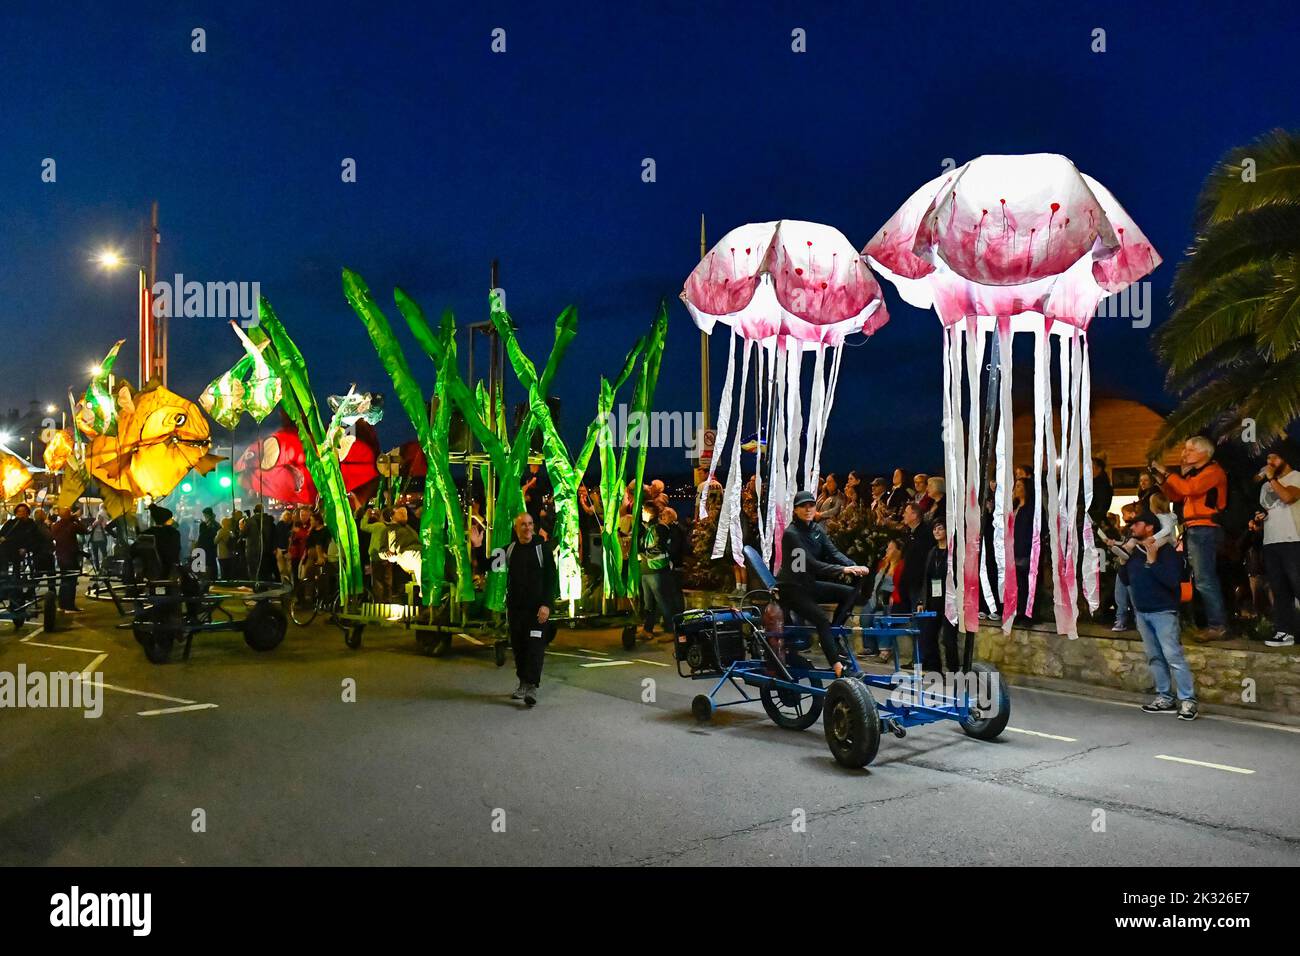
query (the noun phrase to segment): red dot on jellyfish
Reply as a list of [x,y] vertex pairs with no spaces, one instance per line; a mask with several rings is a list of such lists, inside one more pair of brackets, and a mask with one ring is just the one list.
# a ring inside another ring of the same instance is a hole
[[800,275],[800,277],[803,273],[803,269],[801,268],[796,268],[795,271],[796,275]]
[[1059,203],[1054,202],[1050,204],[1050,208],[1053,213],[1059,211],[1060,207]]
[[827,282],[823,281],[820,287],[825,290],[828,286]]

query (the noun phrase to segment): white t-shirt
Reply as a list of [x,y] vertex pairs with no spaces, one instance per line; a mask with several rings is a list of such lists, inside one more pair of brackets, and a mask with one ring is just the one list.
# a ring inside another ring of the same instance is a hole
[[[1267,545],[1300,541],[1300,528],[1297,528],[1297,510],[1282,500],[1268,481],[1261,487],[1260,502],[1262,508],[1268,514],[1263,529],[1263,544]],[[1293,470],[1277,479],[1279,483],[1300,490],[1300,471]]]

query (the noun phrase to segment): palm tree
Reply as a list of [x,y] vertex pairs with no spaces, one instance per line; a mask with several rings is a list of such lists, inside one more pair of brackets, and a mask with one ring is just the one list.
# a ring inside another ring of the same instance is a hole
[[1168,417],[1154,443],[1160,450],[1197,433],[1221,434],[1241,427],[1243,419],[1253,419],[1259,442],[1281,435],[1300,415],[1300,134],[1276,130],[1230,152],[1210,174],[1199,197],[1195,222],[1197,237],[1177,271],[1171,292],[1173,313],[1155,335],[1155,351],[1168,370],[1167,387],[1181,397],[1179,407]]

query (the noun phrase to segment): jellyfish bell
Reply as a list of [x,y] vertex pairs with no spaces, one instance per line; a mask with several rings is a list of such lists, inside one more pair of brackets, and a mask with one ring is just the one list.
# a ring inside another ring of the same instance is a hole
[[[797,219],[742,225],[728,232],[687,276],[681,296],[697,326],[710,335],[718,322],[730,328],[728,363],[719,409],[717,439],[707,481],[702,484],[699,505],[701,517],[707,513],[707,492],[728,439],[733,437],[730,466],[713,554],[721,558],[730,537],[733,561],[743,564],[743,544],[740,531],[740,451],[751,356],[755,354],[756,374],[762,387],[757,390],[755,416],[761,434],[763,422],[770,422],[770,439],[756,446],[760,458],[755,466],[761,495],[762,448],[770,450],[767,516],[758,516],[764,557],[773,555],[774,529],[785,520],[795,491],[816,485],[825,428],[836,389],[843,342],[852,333],[872,334],[889,320],[880,287],[864,259],[838,229]],[[813,381],[805,426],[801,384],[803,353],[813,352]],[[737,336],[743,341],[739,393],[733,422]]]

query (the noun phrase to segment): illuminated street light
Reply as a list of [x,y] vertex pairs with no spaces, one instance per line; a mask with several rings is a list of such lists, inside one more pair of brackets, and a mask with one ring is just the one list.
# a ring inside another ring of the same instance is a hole
[[103,250],[93,259],[104,268],[114,268],[125,263],[120,254],[112,250]]
[[93,378],[101,374],[102,370],[101,366],[98,364],[93,364],[88,368],[89,373]]
[[184,493],[190,493],[193,489],[192,483],[186,482],[181,485],[181,491]]
[[52,404],[48,404],[45,410],[47,414],[54,414],[58,410],[56,405]]
[[222,488],[230,488],[232,484],[232,481],[230,477],[226,475],[222,475],[219,480],[219,483]]

